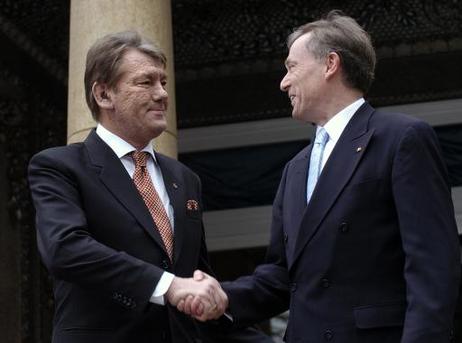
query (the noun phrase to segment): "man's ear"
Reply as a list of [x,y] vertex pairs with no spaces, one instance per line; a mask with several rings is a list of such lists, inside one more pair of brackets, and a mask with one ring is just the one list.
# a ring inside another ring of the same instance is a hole
[[341,65],[341,60],[339,55],[335,52],[331,52],[327,55],[326,60],[326,64],[325,75],[326,79],[328,79],[339,72]]
[[97,82],[95,82],[92,87],[92,93],[95,100],[98,105],[101,109],[111,110],[114,108],[113,105],[111,96],[112,94],[106,84],[101,84]]

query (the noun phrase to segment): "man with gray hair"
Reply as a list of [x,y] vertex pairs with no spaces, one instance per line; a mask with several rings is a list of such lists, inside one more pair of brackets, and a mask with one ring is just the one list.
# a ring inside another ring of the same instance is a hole
[[[194,269],[202,269],[211,272],[208,262],[202,219],[201,185],[198,176],[179,162],[152,150],[151,140],[159,136],[167,127],[166,114],[168,102],[165,54],[156,45],[134,31],[106,35],[96,42],[87,53],[85,76],[85,92],[88,105],[98,124],[84,142],[42,151],[31,159],[29,169],[29,181],[36,212],[37,241],[40,254],[53,279],[55,306],[52,343],[100,343],[207,342],[213,339],[200,330],[196,322],[171,306],[187,295],[198,297],[209,318],[219,318],[227,305],[227,297],[216,280],[209,279],[198,282],[192,279]],[[229,337],[241,341],[267,342],[267,338],[254,331],[229,332]]]
[[[285,337],[286,342],[311,342],[332,341],[346,343],[435,343],[450,342],[453,337],[452,323],[459,284],[460,256],[457,232],[447,173],[435,133],[428,124],[406,115],[376,110],[363,99],[373,79],[376,57],[368,34],[351,18],[333,10],[324,18],[302,26],[288,37],[289,54],[285,62],[287,72],[280,84],[281,91],[287,92],[292,106],[292,118],[317,125],[315,140],[286,164],[274,202],[270,242],[265,264],[259,266],[253,274],[222,285],[229,298],[229,310],[236,324],[250,323],[290,309],[289,321]],[[203,314],[199,299],[190,297],[179,303],[179,308],[194,315]],[[212,279],[204,273],[196,278]]]

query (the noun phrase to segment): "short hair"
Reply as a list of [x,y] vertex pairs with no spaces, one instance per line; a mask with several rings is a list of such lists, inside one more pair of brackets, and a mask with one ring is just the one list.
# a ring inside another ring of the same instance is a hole
[[306,44],[307,49],[312,53],[315,58],[320,59],[324,58],[331,52],[336,52],[340,58],[343,71],[344,81],[351,87],[358,89],[364,93],[368,91],[374,79],[374,75],[376,62],[376,55],[369,34],[352,18],[345,15],[340,10],[332,10],[324,18],[301,26],[288,36],[287,41],[287,45],[289,50],[295,40],[305,34],[310,33],[311,37]]
[[107,84],[110,88],[114,87],[121,75],[119,70],[121,62],[125,53],[129,50],[134,49],[146,54],[162,64],[165,69],[167,61],[165,54],[155,43],[135,31],[125,31],[116,33],[109,34],[99,39],[92,45],[87,54],[86,59],[86,67],[84,77],[85,94],[87,103],[94,119],[98,120],[100,109],[94,98],[92,91],[92,87],[95,82]]

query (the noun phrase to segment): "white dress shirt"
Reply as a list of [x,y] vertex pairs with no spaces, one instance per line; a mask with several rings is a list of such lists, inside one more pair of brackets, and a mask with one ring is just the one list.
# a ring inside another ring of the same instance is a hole
[[[96,130],[97,135],[112,149],[120,160],[132,180],[135,169],[135,164],[132,158],[129,154],[137,149],[133,147],[133,146],[108,130],[98,123]],[[150,143],[140,151],[146,151],[152,157],[147,159],[146,167],[155,188],[155,189],[159,196],[165,209],[171,225],[172,230],[174,231],[174,217],[173,208],[170,203],[170,199],[166,190],[161,171],[158,164],[151,144]],[[165,304],[164,296],[173,280],[174,275],[165,271],[155,287],[154,291],[150,299],[151,302],[162,305]]]
[[[329,136],[329,139],[326,144],[322,158],[321,165],[321,172],[324,167],[334,148],[345,128],[355,113],[362,105],[365,101],[363,97],[354,102],[343,109],[331,118],[323,127],[327,132]],[[316,134],[320,128],[318,125]]]

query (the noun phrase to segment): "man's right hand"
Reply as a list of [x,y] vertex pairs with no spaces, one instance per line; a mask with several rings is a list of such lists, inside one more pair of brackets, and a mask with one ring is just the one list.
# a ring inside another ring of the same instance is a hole
[[200,271],[196,271],[193,278],[183,278],[175,277],[166,295],[169,302],[179,310],[201,321],[216,319],[223,315],[228,305],[228,299],[217,280],[205,273]]

